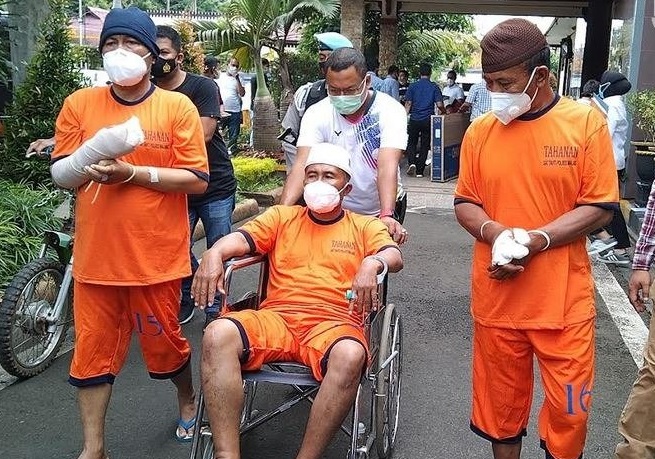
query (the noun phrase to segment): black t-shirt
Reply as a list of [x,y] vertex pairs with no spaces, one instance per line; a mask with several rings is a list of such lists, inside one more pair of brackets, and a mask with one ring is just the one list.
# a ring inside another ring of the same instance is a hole
[[[194,205],[199,205],[215,199],[225,199],[236,192],[237,184],[232,163],[218,125],[211,140],[206,144],[208,156],[210,179],[206,192],[201,195],[189,195],[189,204]],[[196,106],[201,117],[210,117],[220,120],[220,111],[218,87],[213,80],[196,74],[187,73],[184,81],[175,91],[185,94]]]

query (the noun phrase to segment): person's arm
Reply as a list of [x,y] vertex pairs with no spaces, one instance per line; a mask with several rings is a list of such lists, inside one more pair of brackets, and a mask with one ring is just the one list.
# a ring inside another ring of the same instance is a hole
[[406,114],[409,115],[411,111],[412,103],[413,99],[414,87],[413,85],[409,85],[405,94],[405,102],[404,107],[405,105]]
[[[238,74],[233,77],[236,79],[237,91],[240,97],[244,97],[245,95],[245,89],[242,84],[239,75]],[[254,100],[254,96],[253,94],[253,98]]]
[[399,87],[399,82],[396,80],[395,79],[392,83],[391,87],[392,97],[393,97],[397,100],[400,100]]
[[192,194],[203,194],[207,187],[207,180],[200,177],[190,170],[171,168],[143,166],[136,166],[120,160],[103,160],[96,164],[88,166],[84,169],[90,180],[103,184],[109,185],[125,183],[129,183],[162,192],[170,192]]
[[205,143],[209,143],[212,139],[214,135],[215,131],[217,127],[217,119],[212,117],[204,117],[204,116],[200,118],[204,136]]
[[377,186],[380,203],[380,219],[387,227],[390,234],[396,242],[403,243],[406,237],[406,233],[401,225],[393,217],[398,190],[398,167],[402,154],[402,149],[385,147],[380,147],[378,154]]
[[216,290],[224,294],[224,262],[230,258],[242,256],[251,253],[251,246],[242,232],[233,232],[221,238],[210,248],[203,253],[201,262],[194,276],[191,289],[191,294],[194,299],[195,305],[203,309],[213,303]]
[[652,281],[649,270],[653,263],[655,256],[655,188],[651,190],[639,236],[635,247],[632,265],[632,271],[628,285],[628,293],[629,301],[638,312],[643,312],[646,308],[646,302],[650,301],[649,294],[650,288]]
[[306,161],[309,153],[310,147],[308,146],[297,146],[295,161],[286,179],[280,200],[280,204],[285,205],[295,205],[303,194],[304,170]]
[[[582,205],[568,212],[549,223],[539,228],[526,228],[530,237],[530,241],[526,246],[530,253],[518,262],[489,268],[491,277],[501,280],[509,278],[523,271],[524,267],[532,257],[545,249],[549,249],[568,244],[588,234],[595,229],[608,224],[612,220],[613,211],[602,207],[591,205]],[[501,223],[492,220],[482,207],[476,204],[468,202],[458,202],[455,206],[455,215],[460,225],[476,239],[492,246],[499,234],[509,228]],[[535,230],[548,234],[548,239],[541,234]]]
[[304,173],[305,165],[311,146],[327,140],[323,138],[321,127],[322,123],[330,122],[319,111],[323,108],[320,102],[309,107],[301,119],[300,130],[296,146],[296,155],[294,163],[289,172],[282,191],[281,200],[281,205],[295,205],[302,195],[303,189]]

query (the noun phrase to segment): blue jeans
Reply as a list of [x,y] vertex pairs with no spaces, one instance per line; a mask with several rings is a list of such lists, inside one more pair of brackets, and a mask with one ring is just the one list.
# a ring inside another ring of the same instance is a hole
[[228,133],[228,138],[227,147],[230,153],[235,153],[237,149],[238,138],[242,121],[242,112],[240,111],[238,112],[228,112],[230,116],[227,121]]
[[[199,220],[201,220],[204,226],[207,248],[210,248],[218,239],[231,232],[232,218],[232,213],[235,207],[235,195],[232,195],[227,198],[220,200],[211,201],[203,204],[194,206],[190,205],[188,211],[191,236],[191,249],[193,246],[192,234]],[[190,305],[192,301],[190,293],[193,277],[199,265],[198,261],[190,249],[190,254],[192,271],[192,275],[184,279],[182,283],[182,295],[181,302]],[[215,314],[219,312],[221,304],[221,295],[216,293],[213,304],[205,310],[207,314]]]

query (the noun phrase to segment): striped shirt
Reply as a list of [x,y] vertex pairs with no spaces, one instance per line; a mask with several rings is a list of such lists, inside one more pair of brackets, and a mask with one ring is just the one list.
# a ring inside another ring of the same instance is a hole
[[491,98],[486,86],[486,81],[481,81],[471,86],[466,100],[471,106],[471,111],[470,120],[472,121],[476,118],[486,113],[491,110]]
[[651,189],[647,205],[646,210],[636,246],[634,252],[632,267],[633,270],[643,270],[648,271],[653,262],[655,254],[655,187]]

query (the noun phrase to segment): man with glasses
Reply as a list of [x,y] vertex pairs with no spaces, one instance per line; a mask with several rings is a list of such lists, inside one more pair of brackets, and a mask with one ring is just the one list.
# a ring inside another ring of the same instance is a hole
[[399,185],[399,161],[407,142],[407,118],[403,107],[388,95],[372,90],[365,59],[361,52],[352,48],[342,48],[333,52],[326,62],[326,85],[328,97],[310,107],[301,125],[296,160],[284,186],[281,204],[294,205],[301,198],[305,164],[310,148],[314,145],[325,142],[342,146],[350,153],[352,172],[351,180],[352,190],[343,200],[344,208],[365,215],[378,216],[388,229],[395,241],[402,244],[407,239],[407,233],[394,213]]
[[[295,161],[297,150],[297,141],[300,130],[301,120],[308,108],[314,104],[326,98],[327,94],[325,84],[325,78],[313,82],[307,83],[298,89],[295,94],[293,102],[289,106],[282,122],[282,128],[283,132],[279,138],[282,142],[287,170],[289,173]],[[352,48],[352,43],[344,36],[336,32],[326,32],[313,35],[318,42],[318,63],[321,74],[325,76],[325,65],[328,58],[334,50],[345,47]]]

